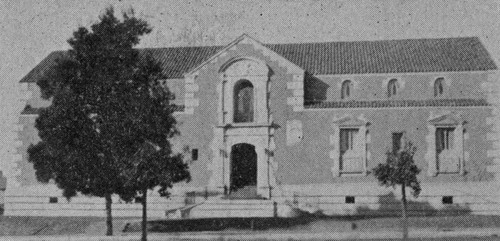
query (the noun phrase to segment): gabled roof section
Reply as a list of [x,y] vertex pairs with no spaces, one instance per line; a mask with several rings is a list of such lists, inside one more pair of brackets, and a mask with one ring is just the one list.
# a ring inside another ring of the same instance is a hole
[[195,67],[187,73],[188,75],[193,73],[207,64],[211,62],[219,56],[225,52],[231,49],[235,46],[240,43],[249,44],[253,45],[257,49],[262,50],[264,55],[271,57],[271,59],[276,60],[281,64],[285,66],[288,70],[298,74],[302,74],[305,70],[303,69],[287,59],[273,51],[255,39],[251,37],[246,34],[243,34],[232,42],[220,50],[214,55],[208,59],[198,66]]
[[149,54],[160,63],[163,68],[163,74],[166,79],[175,78],[183,78],[185,73],[189,72],[194,66],[200,65],[220,51],[224,46],[200,46],[198,47],[182,47],[160,48],[154,48],[140,49],[140,54],[144,56]]
[[[168,48],[151,48],[139,49],[141,55],[150,54],[161,63],[164,70],[164,78],[183,78],[185,74],[195,69],[241,41],[247,40],[270,51],[267,52],[275,54],[296,66],[314,75],[331,75],[385,73],[447,72],[464,71],[479,71],[496,70],[497,66],[479,39],[474,37],[424,39],[387,40],[373,41],[336,42],[281,44],[262,44],[246,35],[242,35],[227,46],[172,47]],[[34,82],[46,75],[55,64],[57,59],[68,57],[66,51],[55,51],[50,54],[22,79],[21,82]]]
[[[183,75],[193,67],[198,65],[219,51],[224,46],[201,46],[199,47],[181,47],[159,48],[149,48],[139,49],[139,54],[142,56],[150,55],[160,63],[163,69],[163,74],[166,79],[175,78],[183,78]],[[58,59],[63,59],[68,57],[68,51],[55,51],[51,53],[42,61],[20,81],[21,83],[30,82],[36,82],[45,76],[51,68],[55,66]]]
[[37,82],[37,81],[45,76],[47,76],[52,69],[56,66],[58,60],[62,60],[66,58],[67,58],[67,52],[65,51],[55,51],[53,52],[52,52],[36,66],[25,76],[19,81],[22,83],[33,82]]

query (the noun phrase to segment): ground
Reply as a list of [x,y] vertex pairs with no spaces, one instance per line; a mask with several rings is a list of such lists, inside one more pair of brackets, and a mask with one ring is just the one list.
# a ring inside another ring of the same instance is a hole
[[[166,232],[207,231],[229,232],[227,233],[252,231],[261,232],[296,232],[300,233],[349,232],[355,231],[360,232],[366,232],[382,230],[396,231],[401,229],[401,220],[397,217],[379,217],[375,218],[359,217],[301,217],[297,218],[243,218],[221,219],[206,219],[184,220],[175,221],[169,220],[149,221],[150,232],[155,232],[159,233]],[[432,229],[438,231],[449,231],[462,229],[485,228],[500,228],[500,216],[486,216],[465,215],[461,216],[447,216],[413,217],[409,217],[409,225],[410,229]],[[140,232],[140,222],[131,222],[125,229],[126,232]]]
[[[357,232],[365,233],[383,230],[394,232],[400,230],[400,219],[396,217],[362,218],[361,217],[335,218],[302,217],[294,219],[275,219],[271,218],[245,219],[209,219],[176,221],[168,220],[153,220],[149,221],[150,234],[159,234],[169,232],[198,231],[205,233],[215,232],[225,234],[243,233],[250,234],[254,232],[259,234],[266,233],[272,234],[281,233],[323,233],[334,232],[338,233]],[[0,221],[0,236],[83,235],[95,236],[105,234],[105,218],[87,217],[15,217],[1,216]],[[486,216],[465,215],[457,216],[409,217],[409,223],[410,231],[420,229],[428,229],[434,231],[449,231],[479,228],[500,229],[500,216]],[[132,235],[140,232],[140,220],[136,218],[121,218],[114,218],[114,230],[116,235]]]
[[[30,236],[34,235],[38,236],[49,235],[78,235],[82,234],[89,235],[104,235],[106,229],[105,218],[95,217],[22,217],[0,216],[0,236]],[[125,224],[125,222],[130,222],[131,219],[123,218],[114,218],[114,233],[118,233],[122,231]]]

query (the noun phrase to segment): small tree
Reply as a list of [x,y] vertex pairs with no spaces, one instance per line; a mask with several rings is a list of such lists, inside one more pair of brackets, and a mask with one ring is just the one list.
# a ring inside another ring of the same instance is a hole
[[[68,199],[79,193],[106,198],[107,235],[112,235],[111,197],[115,194],[129,201],[138,189],[145,196],[145,191],[157,185],[161,186],[160,193],[167,194],[166,190],[175,182],[188,179],[187,167],[178,155],[171,154],[169,139],[178,132],[175,127],[176,121],[172,114],[176,107],[168,102],[173,96],[159,81],[162,72],[160,66],[146,55],[141,56],[135,47],[139,42],[140,37],[151,32],[151,28],[145,21],[135,18],[132,12],[123,14],[123,20],[116,19],[112,8],[108,8],[100,18],[100,22],[92,25],[90,29],[80,27],[68,41],[71,47],[65,58],[58,60],[49,76],[38,81],[43,97],[51,100],[51,105],[41,111],[35,125],[38,130],[41,141],[28,149],[29,161],[33,163],[38,180],[43,182],[54,181]],[[148,144],[155,147],[154,153],[138,159],[137,153],[141,153]]]
[[407,219],[407,207],[406,188],[409,187],[414,197],[418,197],[420,193],[421,189],[419,181],[416,179],[421,170],[416,165],[413,158],[417,148],[413,146],[411,142],[407,142],[402,150],[387,152],[387,158],[386,163],[381,163],[372,170],[381,185],[394,188],[398,185],[401,186],[402,203],[403,233],[404,238],[408,238]]

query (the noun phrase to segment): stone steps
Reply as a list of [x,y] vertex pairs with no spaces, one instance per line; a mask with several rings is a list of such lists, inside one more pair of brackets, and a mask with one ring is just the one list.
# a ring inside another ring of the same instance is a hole
[[233,191],[228,195],[225,197],[228,199],[262,199],[258,196],[257,192],[257,188],[254,186],[247,186],[240,188],[235,191]]
[[221,197],[210,198],[201,204],[188,208],[182,210],[178,213],[168,217],[171,218],[217,218],[240,217],[273,217],[275,214],[274,202],[271,200],[247,199],[224,199]]

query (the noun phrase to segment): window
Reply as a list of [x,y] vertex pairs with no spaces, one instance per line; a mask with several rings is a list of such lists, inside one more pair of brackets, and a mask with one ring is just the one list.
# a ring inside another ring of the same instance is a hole
[[444,91],[443,83],[444,79],[445,78],[438,78],[435,80],[434,87],[434,97],[437,97],[442,95]]
[[353,196],[346,196],[345,199],[345,203],[352,204],[356,203],[355,202],[355,197]]
[[443,196],[442,199],[442,203],[445,204],[453,204],[453,196]]
[[465,142],[465,125],[467,122],[458,114],[452,112],[440,115],[431,115],[428,126],[429,132],[426,138],[428,146],[428,150],[425,156],[428,162],[428,175],[433,176],[442,173],[450,173],[464,175],[465,173],[465,165],[468,153],[464,148]]
[[345,175],[347,176],[352,175],[367,174],[367,169],[368,157],[370,156],[368,143],[372,141],[367,127],[369,123],[362,115],[358,118],[348,115],[333,121],[334,134],[330,136],[330,142],[332,146],[332,149],[329,154],[330,158],[333,159],[331,170],[334,177],[339,177]]
[[340,170],[344,173],[359,173],[363,171],[363,160],[359,153],[362,153],[362,149],[359,138],[359,129],[351,128],[347,128],[345,129],[340,129]]
[[397,95],[398,89],[399,88],[398,84],[397,79],[391,79],[388,83],[388,97],[391,97]]
[[404,133],[400,132],[398,133],[392,133],[392,150],[394,153],[400,151],[403,147],[404,146],[403,139]]
[[49,203],[58,203],[58,197],[49,197]]
[[235,85],[234,98],[234,122],[253,122],[253,118],[254,110],[253,111],[254,94],[253,85],[247,80],[241,80]]
[[192,161],[194,161],[198,160],[198,149],[192,149],[191,158]]
[[341,153],[343,153],[350,150],[354,150],[355,138],[358,132],[358,129],[341,129],[340,132],[340,147]]
[[352,88],[352,82],[350,80],[346,80],[342,83],[341,90],[341,99],[346,99],[350,97],[350,95]]
[[448,151],[453,149],[453,137],[455,128],[450,127],[448,128],[437,128],[436,131],[436,148],[437,154],[438,154],[444,151]]
[[437,169],[439,173],[454,173],[458,172],[460,168],[459,165],[460,161],[454,150],[454,143],[455,127],[446,127],[444,128],[436,128],[436,151]]

